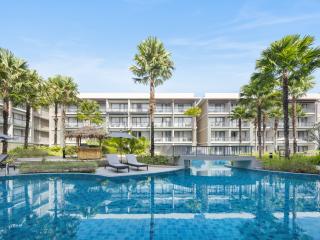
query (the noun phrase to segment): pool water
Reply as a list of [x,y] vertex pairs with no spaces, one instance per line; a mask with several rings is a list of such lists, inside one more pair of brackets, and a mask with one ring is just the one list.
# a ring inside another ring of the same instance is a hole
[[159,175],[124,178],[108,178],[82,174],[41,175],[0,178],[0,239],[95,239],[195,239],[320,239],[320,179],[316,177],[285,175],[232,169],[219,166],[206,166],[215,169],[220,173],[214,174],[214,170],[210,169],[209,174],[197,174],[205,170],[202,164],[194,163],[190,169]]

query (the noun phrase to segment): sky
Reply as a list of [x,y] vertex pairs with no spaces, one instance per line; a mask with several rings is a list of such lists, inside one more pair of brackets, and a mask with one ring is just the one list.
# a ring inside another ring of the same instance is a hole
[[[206,92],[238,92],[241,86],[248,82],[261,52],[272,42],[288,34],[313,35],[316,39],[316,45],[320,45],[320,0],[314,0],[231,0],[227,1],[207,0],[104,0],[51,0],[0,0],[1,11],[0,18],[0,47],[9,49],[16,55],[26,60],[31,68],[36,70],[45,78],[58,74],[72,76],[78,84],[80,92],[148,92],[148,86],[136,84],[132,81],[133,76],[129,69],[140,42],[149,36],[157,36],[171,53],[175,66],[172,78],[156,89],[160,92],[193,92],[200,97]],[[320,70],[314,73],[316,85],[312,92],[320,92]]]

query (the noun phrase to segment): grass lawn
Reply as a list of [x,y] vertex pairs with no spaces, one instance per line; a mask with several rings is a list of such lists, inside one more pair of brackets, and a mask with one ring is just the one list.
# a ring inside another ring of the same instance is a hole
[[20,174],[21,173],[57,173],[72,172],[87,173],[91,173],[95,172],[95,171],[98,166],[96,162],[92,161],[76,161],[70,162],[72,161],[54,162],[45,162],[41,161],[43,162],[22,163],[19,167]]

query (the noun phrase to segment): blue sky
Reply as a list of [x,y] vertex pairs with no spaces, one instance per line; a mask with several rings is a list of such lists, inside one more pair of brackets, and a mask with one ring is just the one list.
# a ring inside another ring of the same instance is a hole
[[[159,37],[171,53],[176,67],[172,78],[159,88],[158,92],[194,92],[200,96],[207,92],[237,92],[242,85],[247,83],[254,68],[255,61],[259,56],[260,52],[272,42],[287,34],[299,33],[303,35],[308,34],[316,36],[316,43],[320,46],[320,1],[312,0],[255,0],[249,1],[239,0],[227,1],[151,0],[117,0],[112,1],[92,0],[19,1],[15,0],[0,0],[1,5],[0,24],[0,46],[11,50],[18,56],[27,60],[31,68],[37,69],[42,76],[46,77],[56,74],[71,75],[77,82],[81,92],[109,92],[128,91],[141,92],[148,91],[148,87],[134,84],[128,68],[131,64],[138,43],[150,35]],[[318,70],[315,74],[318,83],[312,92],[320,92],[320,75]]]

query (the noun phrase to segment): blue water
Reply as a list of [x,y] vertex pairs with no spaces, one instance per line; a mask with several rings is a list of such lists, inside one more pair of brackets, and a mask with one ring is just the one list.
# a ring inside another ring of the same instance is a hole
[[42,175],[0,178],[0,239],[64,239],[93,239],[202,239],[320,239],[320,179],[316,177],[306,177],[265,173],[242,170],[234,170],[223,167],[223,163],[217,165],[195,162],[188,171],[182,171],[161,175],[113,179],[88,175]]

